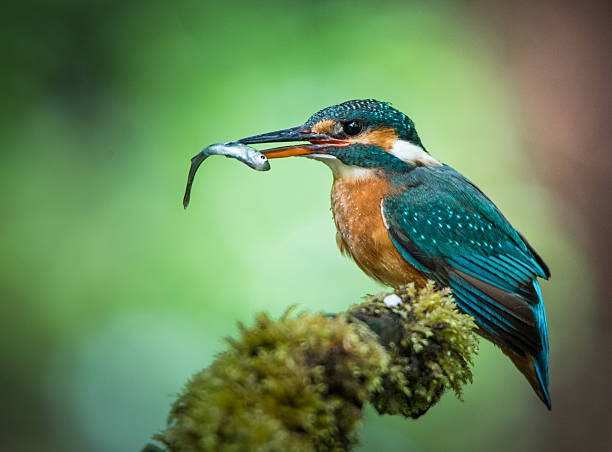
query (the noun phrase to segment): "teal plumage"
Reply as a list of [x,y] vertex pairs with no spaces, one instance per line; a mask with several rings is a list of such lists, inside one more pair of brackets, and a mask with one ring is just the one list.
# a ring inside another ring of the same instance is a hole
[[392,107],[388,102],[381,102],[374,99],[365,99],[363,100],[355,100],[349,101],[323,109],[311,116],[304,126],[309,127],[324,119],[330,119],[342,121],[348,118],[361,120],[366,126],[377,126],[384,124],[395,129],[398,133],[400,138],[412,142],[416,144],[420,144],[420,140],[413,122],[408,116]]
[[383,215],[393,242],[406,260],[441,285],[451,287],[461,309],[475,318],[480,328],[497,343],[520,355],[529,354],[535,358],[535,366],[545,402],[550,408],[550,398],[548,394],[548,340],[546,315],[537,277],[547,278],[551,275],[544,262],[487,197],[467,179],[450,167],[445,165],[417,167],[395,180],[403,189],[401,194],[384,198]]
[[346,165],[357,166],[361,168],[379,168],[383,169],[388,173],[390,177],[397,178],[412,170],[411,166],[393,156],[379,147],[371,145],[357,144],[348,147],[335,149],[332,154]]

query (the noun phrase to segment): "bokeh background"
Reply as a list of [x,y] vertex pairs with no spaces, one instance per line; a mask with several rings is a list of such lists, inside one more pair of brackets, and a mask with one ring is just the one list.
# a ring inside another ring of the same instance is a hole
[[14,4],[3,13],[0,45],[3,51],[1,123],[0,319],[0,434],[6,451],[136,451],[163,425],[173,397],[192,373],[208,365],[240,321],[249,324],[256,311],[280,314],[293,303],[314,311],[337,312],[380,288],[338,253],[329,205],[330,171],[322,164],[302,159],[273,160],[270,173],[255,173],[236,161],[213,157],[199,170],[189,210],[183,211],[181,201],[190,157],[208,144],[300,124],[321,107],[355,98],[387,100],[413,118],[425,145],[434,155],[464,173],[486,191],[551,266],[553,278],[543,286],[550,324],[552,413],[546,411],[508,359],[484,341],[462,403],[450,395],[418,422],[366,412],[360,450],[421,451],[456,450],[603,450],[612,445],[609,413],[612,339],[607,327],[612,319],[608,283],[610,263],[610,28],[607,2],[512,2],[488,1],[394,2],[318,1],[295,3],[267,2],[87,2],[65,1]]

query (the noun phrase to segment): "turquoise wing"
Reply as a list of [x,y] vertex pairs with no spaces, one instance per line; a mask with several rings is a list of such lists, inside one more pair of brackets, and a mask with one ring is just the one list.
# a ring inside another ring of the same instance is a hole
[[448,166],[434,169],[421,170],[420,177],[416,179],[400,194],[383,199],[382,214],[392,241],[405,259],[438,283],[452,289],[460,309],[473,316],[484,333],[494,341],[521,355],[529,354],[535,357],[541,382],[545,388],[548,383],[548,345],[546,317],[537,277],[548,278],[550,273],[543,261],[524,239],[509,223],[490,200],[468,180]]

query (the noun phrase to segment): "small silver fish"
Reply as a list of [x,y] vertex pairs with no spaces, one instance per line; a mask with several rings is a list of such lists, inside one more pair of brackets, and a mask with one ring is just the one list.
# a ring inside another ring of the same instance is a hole
[[191,189],[195,175],[199,167],[205,159],[212,155],[222,155],[229,158],[234,158],[244,163],[250,167],[258,171],[268,171],[270,167],[269,161],[265,155],[253,148],[237,142],[227,142],[214,144],[207,147],[191,159],[191,166],[189,171],[186,189],[183,201],[184,208],[187,208],[190,198]]

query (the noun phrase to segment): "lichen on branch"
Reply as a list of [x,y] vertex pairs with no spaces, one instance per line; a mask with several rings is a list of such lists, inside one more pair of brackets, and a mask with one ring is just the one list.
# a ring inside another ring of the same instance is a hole
[[365,302],[353,306],[345,313],[330,315],[303,312],[296,315],[291,308],[278,321],[265,314],[258,314],[252,327],[240,326],[240,338],[228,339],[229,349],[218,356],[212,365],[192,377],[172,407],[166,429],[153,437],[170,452],[225,450],[299,451],[350,450],[356,443],[364,404],[369,401],[382,414],[399,414],[416,418],[436,403],[446,389],[452,389],[460,397],[462,385],[471,380],[470,363],[478,347],[472,318],[458,312],[447,290],[438,291],[431,284],[417,291],[412,284],[395,292],[403,302],[394,308],[384,303],[385,294],[367,297]]
[[390,357],[390,365],[382,376],[382,387],[374,390],[369,400],[380,414],[400,414],[407,417],[418,418],[437,402],[445,390],[450,389],[461,399],[461,387],[472,379],[470,367],[472,359],[478,348],[478,339],[474,332],[476,326],[472,317],[459,312],[448,289],[436,290],[431,283],[418,292],[412,284],[394,292],[402,298],[403,303],[395,307],[386,306],[382,301],[387,294],[366,297],[366,302],[352,307],[349,312],[367,324],[385,346]]

